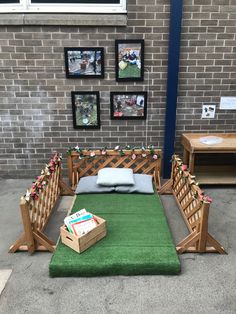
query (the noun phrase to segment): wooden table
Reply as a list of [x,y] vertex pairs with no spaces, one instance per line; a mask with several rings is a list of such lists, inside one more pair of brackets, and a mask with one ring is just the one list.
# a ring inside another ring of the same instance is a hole
[[[217,154],[226,154],[230,153],[232,154],[236,154],[236,137],[236,133],[212,133],[208,134],[204,133],[186,133],[182,135],[182,144],[184,148],[184,163],[189,166],[190,173],[194,174],[198,182],[202,184],[236,184],[236,155],[234,156],[234,165],[211,165],[203,166],[195,165],[195,158],[196,154],[210,154],[208,153]],[[200,141],[200,139],[209,136],[213,136],[222,138],[222,142],[217,144],[205,144]]]

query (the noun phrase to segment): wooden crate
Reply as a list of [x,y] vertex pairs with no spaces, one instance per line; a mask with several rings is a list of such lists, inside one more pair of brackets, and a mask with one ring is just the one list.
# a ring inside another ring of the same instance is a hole
[[61,240],[63,244],[67,245],[69,247],[79,253],[81,253],[100,240],[104,237],[106,236],[106,221],[103,219],[99,217],[94,215],[94,216],[98,222],[98,226],[91,230],[91,231],[84,235],[79,237],[73,234],[68,231],[65,225],[63,225],[60,229]]

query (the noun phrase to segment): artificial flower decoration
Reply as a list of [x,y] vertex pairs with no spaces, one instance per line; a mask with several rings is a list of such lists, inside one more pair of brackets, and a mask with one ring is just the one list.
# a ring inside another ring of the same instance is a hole
[[183,171],[187,171],[188,168],[187,165],[182,164],[181,169]]
[[[153,145],[149,145],[146,149],[143,145],[140,149],[140,147],[133,147],[132,149],[130,145],[126,145],[125,148],[125,150],[132,150],[133,152],[133,154],[135,154],[134,150],[142,150],[142,157],[145,158],[147,158],[149,154],[150,155],[152,156],[154,160],[158,159],[162,156],[161,155],[156,153],[154,148]],[[79,154],[78,158],[81,159],[85,158],[87,155],[87,157],[95,157],[96,153],[95,151],[91,152],[89,155],[89,156],[86,154],[86,156],[83,153],[83,152],[87,151],[88,153],[89,149],[82,149],[78,147],[80,146],[77,146],[73,148],[70,148],[67,150],[67,154],[71,156],[72,152],[76,152]],[[122,150],[118,144],[114,149],[115,151],[119,151],[120,156],[124,156],[125,154],[126,153]],[[107,155],[107,149],[105,148],[101,149],[100,150],[100,154],[103,155]],[[131,155],[132,159],[134,159],[134,156]],[[134,155],[136,156],[135,158],[138,156]]]
[[201,191],[199,194],[197,191],[195,191],[194,196],[194,198],[200,200],[202,202],[211,203],[213,200],[211,197],[207,196],[204,195],[204,192]]
[[208,203],[210,203],[214,200],[210,197],[208,196],[205,196],[203,200],[204,201]]
[[212,198],[206,195],[201,194],[199,198],[202,202],[209,203],[213,202],[212,201]]
[[101,151],[101,155],[106,155],[107,153],[106,149],[102,149]]
[[49,163],[45,166],[45,169],[41,171],[41,175],[36,178],[38,179],[34,182],[33,182],[30,190],[27,190],[26,194],[25,194],[24,198],[28,203],[31,199],[36,200],[37,200],[39,196],[40,191],[47,185],[48,180],[50,177],[56,170],[61,161],[62,157],[57,152],[51,159]]
[[120,156],[124,156],[125,154],[123,150],[121,148],[119,151]]
[[155,153],[152,145],[150,145],[149,148],[151,154],[154,155]]
[[122,117],[123,115],[123,113],[121,112],[114,112],[114,117]]
[[37,200],[38,199],[38,195],[37,195],[36,191],[32,190],[34,191],[31,191],[31,195],[32,199]]
[[193,196],[194,196],[195,199],[198,199],[199,197],[199,195],[197,191],[195,191]]
[[202,191],[201,193],[197,193],[197,196],[201,202],[202,200],[203,202],[204,194]]
[[25,199],[27,201],[31,200],[30,199],[31,193],[28,189],[26,192]]
[[47,168],[47,164],[44,170],[44,175],[49,176],[50,176],[50,172],[48,166]]
[[135,153],[133,153],[131,157],[134,161],[137,157]]

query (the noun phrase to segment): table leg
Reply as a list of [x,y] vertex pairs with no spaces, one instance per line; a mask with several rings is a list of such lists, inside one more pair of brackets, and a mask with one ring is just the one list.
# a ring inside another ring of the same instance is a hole
[[186,165],[190,164],[189,163],[189,153],[184,147],[183,156],[183,163]]
[[194,168],[195,158],[195,154],[194,153],[190,153],[189,156],[189,172],[192,174],[194,174]]

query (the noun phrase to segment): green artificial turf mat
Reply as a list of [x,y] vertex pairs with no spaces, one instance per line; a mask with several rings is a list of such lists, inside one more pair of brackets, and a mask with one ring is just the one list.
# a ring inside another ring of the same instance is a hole
[[109,194],[78,195],[73,207],[72,212],[85,208],[92,213],[105,219],[107,223],[107,236],[85,251],[80,254],[59,242],[50,262],[49,271],[51,277],[84,276],[84,277],[95,276],[118,275],[140,275],[163,274],[173,275],[180,273],[180,264],[160,200],[158,195],[126,194],[109,193]]

